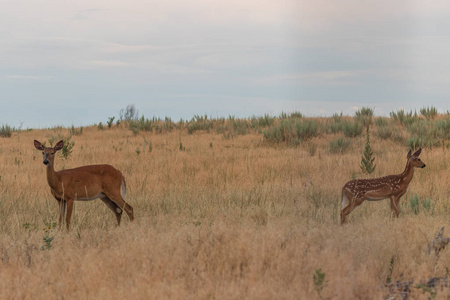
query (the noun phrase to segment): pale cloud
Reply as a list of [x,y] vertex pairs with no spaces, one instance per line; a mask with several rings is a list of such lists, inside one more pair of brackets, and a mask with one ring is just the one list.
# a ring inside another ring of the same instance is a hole
[[[85,117],[85,123],[94,123],[113,115],[132,102],[143,114],[189,118],[194,114],[209,113],[220,115],[237,114],[241,116],[294,110],[313,115],[330,115],[336,112],[353,113],[352,107],[376,106],[376,113],[387,113],[401,106],[407,108],[422,107],[425,100],[444,110],[450,109],[447,98],[450,93],[450,44],[446,38],[450,33],[450,5],[445,1],[372,1],[346,0],[340,1],[274,0],[218,0],[170,0],[166,1],[146,0],[117,1],[105,0],[82,0],[69,2],[23,0],[10,2],[0,12],[0,87],[5,99],[12,99],[11,103],[24,103],[29,100],[59,104],[58,110],[61,120],[69,120],[72,115]],[[101,114],[78,113],[85,105],[93,105],[94,101],[110,103]],[[0,118],[7,118],[15,114],[0,112]],[[69,111],[64,103],[77,103]],[[30,120],[39,107],[30,112]],[[17,114],[26,113],[18,109]]]
[[48,80],[53,78],[51,76],[47,76],[29,75],[19,75],[15,74],[17,75],[6,75],[5,78],[9,79],[26,80]]

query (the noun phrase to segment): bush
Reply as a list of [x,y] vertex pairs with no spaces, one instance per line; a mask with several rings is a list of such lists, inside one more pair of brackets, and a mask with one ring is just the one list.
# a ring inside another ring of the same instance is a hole
[[440,141],[437,139],[430,138],[432,139],[430,139],[426,137],[414,135],[411,136],[411,137],[407,139],[406,143],[408,147],[412,149],[421,148],[432,148],[440,145]]
[[361,123],[354,121],[355,122],[344,121],[342,124],[342,130],[345,136],[348,137],[355,137],[361,135],[363,129],[363,125]]
[[8,125],[2,125],[2,127],[0,129],[0,136],[3,137],[11,137],[12,135],[12,131],[13,133],[14,129]]
[[437,115],[438,113],[436,108],[432,106],[430,107],[424,107],[420,109],[420,113],[428,120],[434,119]]
[[214,124],[213,120],[208,119],[207,115],[203,116],[195,115],[188,124],[187,126],[188,134],[193,134],[195,131],[200,130],[208,131],[208,132],[212,129]]
[[390,115],[393,120],[405,126],[410,124],[418,120],[418,117],[416,112],[412,113],[412,111],[408,113],[405,113],[403,109],[402,109],[395,112],[391,112]]
[[264,128],[269,127],[273,125],[275,121],[275,117],[271,117],[270,115],[266,114],[264,116],[260,117],[252,117],[251,122],[251,126],[254,128]]
[[439,131],[433,123],[422,119],[419,119],[412,123],[407,126],[407,130],[410,134],[410,138],[407,141],[407,145],[412,148],[425,147],[432,148],[432,147],[440,144],[440,140]]
[[367,129],[366,133],[367,133],[366,139],[366,143],[364,148],[364,152],[361,160],[360,167],[364,174],[365,173],[369,174],[371,173],[375,170],[376,166],[374,163],[375,158],[373,156],[373,152],[370,145],[369,125],[367,123]]
[[283,112],[281,113],[279,118],[282,119],[298,119],[303,117],[304,116],[300,113],[302,112],[295,111],[293,112],[289,115],[287,113]]
[[438,133],[438,136],[442,139],[450,139],[450,118],[445,118],[447,119],[436,120],[433,124]]
[[426,198],[421,201],[420,197],[416,194],[413,194],[409,199],[409,205],[410,211],[416,215],[420,213],[420,211],[433,214],[433,210],[432,203],[430,199]]
[[249,125],[246,119],[235,119],[234,117],[230,117],[229,120],[230,123],[231,121],[233,133],[239,135],[246,135],[249,127]]
[[375,119],[375,123],[377,127],[384,127],[388,125],[388,121],[385,118],[379,117]]
[[318,134],[319,125],[317,121],[315,120],[303,120],[303,121],[295,123],[295,129],[296,137],[301,140],[307,140],[317,136]]
[[372,120],[374,112],[374,109],[366,107],[362,107],[362,108],[356,111],[355,116],[355,120],[360,123],[365,127],[371,124],[372,124]]
[[379,138],[383,139],[387,139],[391,138],[391,137],[393,133],[393,128],[391,127],[385,126],[383,127],[378,127],[377,132]]
[[347,149],[350,147],[351,141],[345,138],[341,137],[340,138],[332,140],[329,143],[329,147],[330,153],[338,154],[342,154],[347,151]]
[[319,131],[319,123],[315,120],[286,119],[283,119],[278,126],[272,127],[264,131],[264,139],[269,142],[278,143],[282,143],[282,142],[293,145],[298,145],[301,141],[305,141],[317,136]]
[[132,105],[128,105],[125,109],[121,109],[119,113],[120,117],[120,119],[129,122],[133,120],[137,120],[138,118],[138,111],[135,107],[135,106],[131,104]]
[[114,117],[109,117],[107,122],[108,128],[111,128],[113,124],[115,117],[113,116]]
[[69,130],[70,135],[78,135],[76,136],[82,135],[83,131],[83,127],[82,126],[78,128],[75,128],[73,124]]
[[73,150],[73,147],[75,143],[70,141],[71,137],[70,136],[68,137],[63,138],[63,148],[61,149],[60,156],[66,159],[68,159],[71,154]]
[[264,131],[263,135],[265,140],[272,143],[279,143],[284,141],[286,140],[283,140],[280,127],[273,127]]
[[329,125],[329,126],[332,133],[335,134],[336,134],[343,131],[343,127],[342,123],[334,121]]

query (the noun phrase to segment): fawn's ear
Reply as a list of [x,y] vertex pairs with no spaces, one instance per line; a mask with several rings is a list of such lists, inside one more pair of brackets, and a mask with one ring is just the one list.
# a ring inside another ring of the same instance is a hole
[[44,150],[44,146],[39,142],[40,141],[34,140],[34,145],[36,149],[40,150]]
[[418,157],[420,154],[422,150],[421,147],[420,149],[416,151],[413,155],[413,156]]
[[55,145],[54,150],[57,151],[62,149],[64,144],[63,140],[61,140]]
[[409,159],[411,156],[411,151],[412,153],[411,149],[410,149],[407,155],[407,159]]

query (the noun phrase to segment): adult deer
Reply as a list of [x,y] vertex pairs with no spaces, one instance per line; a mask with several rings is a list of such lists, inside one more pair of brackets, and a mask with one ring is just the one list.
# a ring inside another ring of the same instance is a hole
[[55,153],[63,148],[63,140],[59,141],[54,147],[44,147],[39,141],[35,140],[34,143],[35,148],[42,151],[43,157],[43,162],[47,167],[47,180],[52,194],[59,203],[59,227],[61,227],[67,208],[67,213],[65,218],[67,230],[69,229],[71,216],[73,209],[74,201],[81,201],[92,200],[99,198],[114,212],[119,226],[124,209],[132,222],[134,218],[133,208],[125,202],[126,190],[126,185],[125,180],[121,172],[113,167],[105,164],[99,165],[88,165],[72,169],[63,170],[56,172],[54,168],[54,163]]
[[342,224],[346,223],[346,218],[354,208],[362,204],[365,200],[372,201],[377,201],[389,198],[393,217],[398,217],[399,213],[398,204],[401,197],[406,193],[408,186],[412,179],[414,174],[414,169],[418,167],[422,168],[426,167],[419,157],[421,150],[421,148],[412,155],[410,150],[407,155],[407,161],[405,169],[400,175],[390,175],[383,177],[371,179],[362,179],[352,180],[346,183],[342,189],[341,204],[342,202],[341,219]]

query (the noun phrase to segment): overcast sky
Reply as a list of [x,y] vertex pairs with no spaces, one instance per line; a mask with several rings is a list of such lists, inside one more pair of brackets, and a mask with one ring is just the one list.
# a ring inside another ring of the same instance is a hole
[[170,116],[175,121],[192,118],[196,114],[218,117],[232,115],[239,117],[297,111],[310,116],[326,116],[337,112],[352,115],[357,108],[363,106],[375,108],[375,114],[384,115],[401,108],[412,110],[431,105],[443,112],[450,109],[450,1],[375,1],[343,0],[339,1],[271,0],[244,1],[240,0],[169,0],[159,1],[76,0],[0,0],[0,124],[27,128],[91,125],[118,115],[121,109],[132,103],[145,118]]

